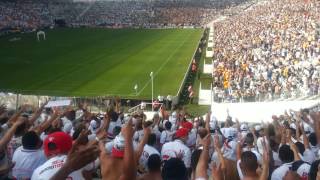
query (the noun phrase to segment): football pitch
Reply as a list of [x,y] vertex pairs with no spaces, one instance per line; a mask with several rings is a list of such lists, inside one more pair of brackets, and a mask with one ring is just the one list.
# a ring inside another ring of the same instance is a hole
[[[165,30],[153,29],[120,29],[116,30],[108,29],[91,29],[87,28],[73,29],[63,29],[46,30],[46,40],[38,42],[36,39],[36,33],[18,34],[8,36],[0,37],[0,91],[13,92],[19,92],[23,94],[48,95],[55,96],[119,96],[123,98],[144,99],[151,99],[151,87],[150,72],[154,72],[154,93],[155,97],[159,95],[176,95],[179,89],[192,58],[194,52],[203,33],[203,29],[169,29]],[[136,83],[138,87],[137,91],[133,90]],[[15,36],[16,40],[12,41]]]

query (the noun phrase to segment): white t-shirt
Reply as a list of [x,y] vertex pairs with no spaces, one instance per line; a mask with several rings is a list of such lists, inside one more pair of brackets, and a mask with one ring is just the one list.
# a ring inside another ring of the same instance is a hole
[[[67,156],[65,155],[59,155],[61,156],[56,156],[48,160],[42,165],[37,168],[33,173],[31,179],[32,180],[45,180],[49,179],[53,176],[54,176],[57,171],[63,166],[66,161]],[[83,168],[73,172],[70,175],[69,173],[68,179],[77,180],[84,180],[84,176],[83,178],[82,173],[83,170],[87,170],[88,171],[93,169],[94,163],[91,163],[89,164]]]
[[167,160],[171,158],[182,157],[182,161],[183,160],[186,167],[189,168],[191,167],[191,152],[190,150],[181,140],[177,139],[176,141],[170,142],[164,144],[161,151],[161,156],[162,160]]
[[44,153],[42,149],[36,150],[26,150],[21,146],[14,152],[12,161],[16,164],[15,165],[12,170],[12,174],[14,178],[21,179],[30,179],[34,170],[41,165],[46,162],[46,158]]
[[224,157],[230,160],[236,161],[236,151],[237,141],[236,143],[233,139],[232,141],[228,142],[229,143],[225,142],[222,148],[222,152]]
[[149,156],[153,155],[154,154],[158,154],[160,157],[160,154],[157,149],[147,144],[144,147],[142,154],[140,158],[140,161],[139,162],[141,166],[145,169],[147,169],[147,164]]
[[264,138],[265,142],[267,146],[269,144],[267,139],[264,135],[264,137],[259,137],[257,140],[257,145],[258,151],[262,156],[263,154],[263,148],[264,150],[263,145],[263,140]]
[[[286,163],[277,168],[272,174],[271,179],[274,180],[282,180],[286,173],[289,169],[294,168],[293,165],[294,163],[292,162],[290,163]],[[301,161],[302,163],[296,170],[297,173],[301,178],[302,179],[308,178],[309,173],[310,169],[311,166],[307,163]]]
[[144,134],[143,130],[138,130],[140,131],[135,131],[134,135],[133,136],[133,140],[136,142],[140,142],[143,138]]
[[160,138],[160,144],[164,144],[164,143],[172,141],[172,138],[174,134],[174,132],[166,130],[164,131],[162,131]]
[[274,163],[275,166],[281,166],[282,163],[279,157],[279,154],[277,152],[273,151],[272,152]]
[[192,147],[196,145],[197,135],[197,130],[196,129],[192,129],[189,134],[188,137],[187,143],[186,143],[188,147]]
[[282,180],[283,178],[289,170],[291,168],[292,164],[293,163],[285,163],[283,164],[279,167],[273,171],[271,178],[273,180]]
[[303,159],[304,161],[309,163],[310,164],[316,160],[316,157],[312,150],[308,149],[305,149],[305,150],[303,154]]
[[117,121],[111,121],[109,125],[109,127],[107,133],[109,138],[113,138],[114,137],[113,130],[116,126],[122,127],[121,126],[121,120],[118,119]]

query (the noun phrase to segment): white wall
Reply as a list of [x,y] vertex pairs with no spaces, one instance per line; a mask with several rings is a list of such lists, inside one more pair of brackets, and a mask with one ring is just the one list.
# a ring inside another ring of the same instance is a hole
[[211,107],[212,113],[216,116],[219,121],[224,121],[227,116],[227,112],[234,118],[238,118],[241,123],[241,121],[248,122],[256,122],[258,123],[262,121],[267,122],[272,120],[272,115],[279,115],[284,114],[284,111],[290,109],[295,110],[299,110],[302,108],[309,108],[315,105],[319,104],[319,100],[307,100],[305,101],[287,101],[269,102],[265,102],[243,103],[214,103]]

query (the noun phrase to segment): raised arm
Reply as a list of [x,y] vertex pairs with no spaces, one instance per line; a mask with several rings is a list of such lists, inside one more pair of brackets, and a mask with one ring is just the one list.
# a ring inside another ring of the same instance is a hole
[[144,135],[137,148],[137,149],[134,154],[135,154],[135,162],[138,163],[141,156],[143,152],[145,144],[146,144],[151,133],[151,129],[148,127],[143,127]]
[[5,134],[0,140],[0,151],[2,151],[6,149],[7,145],[10,141],[14,135],[15,132],[18,126],[24,123],[25,123],[25,122],[24,118],[19,118],[21,119],[17,119],[19,120],[15,122],[12,126]]
[[32,126],[37,119],[38,119],[46,105],[47,105],[48,101],[47,101],[41,105],[32,116],[29,120],[29,122]]
[[125,141],[125,146],[123,164],[123,170],[124,174],[122,175],[120,179],[123,180],[134,180],[136,179],[136,175],[137,167],[136,169],[137,164],[135,161],[133,146],[132,141],[133,134],[132,123],[132,119],[130,119],[128,123],[125,125],[123,133],[124,133]]
[[27,105],[22,105],[24,106],[21,106],[19,110],[9,119],[7,123],[9,126],[14,124],[18,119],[20,116],[25,110]]
[[240,132],[241,132],[240,127],[240,123],[238,119],[236,117],[236,123],[237,131]]
[[207,136],[202,139],[203,149],[200,156],[198,163],[196,167],[196,171],[195,174],[196,178],[203,178],[208,179],[207,171],[208,167],[209,155],[209,149],[211,141],[211,137],[210,133],[206,135]]
[[225,160],[221,151],[221,146],[219,141],[219,137],[216,132],[216,135],[214,137],[214,147],[216,152],[217,152],[220,163],[220,167],[222,171],[223,174],[226,168],[226,165]]
[[237,161],[241,159],[242,150],[241,146],[241,142],[239,140],[236,147],[236,157]]
[[211,112],[208,112],[206,116],[205,123],[205,127],[208,133],[210,133],[210,123],[209,125],[210,122]]
[[317,139],[317,143],[320,144],[320,128],[319,124],[320,126],[319,120],[320,122],[320,112],[314,112],[310,114],[312,118],[314,121],[314,128]]
[[270,152],[270,149],[265,141],[264,137],[263,139],[263,143],[262,141],[263,148],[265,153],[263,153],[263,159],[262,168],[262,172],[260,176],[259,180],[268,180],[269,171],[270,155],[269,156]]
[[310,149],[310,146],[308,137],[307,137],[303,127],[300,127],[302,133],[303,139],[303,141],[305,149]]

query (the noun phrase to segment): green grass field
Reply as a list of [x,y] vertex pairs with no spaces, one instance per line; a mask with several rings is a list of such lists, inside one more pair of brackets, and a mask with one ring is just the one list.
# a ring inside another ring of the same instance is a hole
[[[29,94],[63,96],[119,96],[124,98],[145,99],[151,99],[151,89],[150,72],[154,71],[154,82],[155,96],[162,95],[176,95],[183,80],[184,76],[194,52],[202,35],[203,30],[199,29],[176,29],[168,30],[124,29],[118,30],[96,29],[59,29],[46,31],[47,41],[37,42],[35,33],[23,34],[0,37],[0,91],[20,92],[23,94]],[[8,40],[14,37],[21,37],[21,40],[12,42]],[[138,94],[136,94],[133,88],[135,84],[138,84]]]

